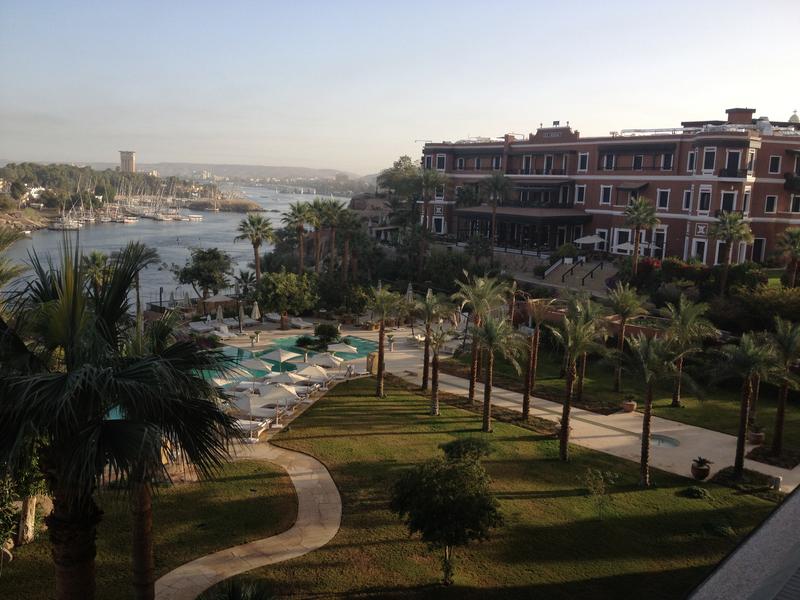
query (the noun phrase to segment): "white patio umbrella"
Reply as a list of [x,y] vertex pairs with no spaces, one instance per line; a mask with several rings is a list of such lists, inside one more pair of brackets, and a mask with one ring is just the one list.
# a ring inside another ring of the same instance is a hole
[[212,304],[230,302],[232,301],[232,298],[221,294],[218,294],[205,299],[204,302],[208,304]]
[[289,402],[295,403],[299,397],[294,387],[279,383],[268,385],[266,390],[262,389],[261,397],[262,401],[262,405],[269,403],[276,404],[275,425],[279,427],[279,413],[278,406],[283,402],[285,410]]
[[603,238],[595,234],[585,236],[575,239],[573,243],[580,244],[592,244],[601,243],[605,241]]
[[351,345],[343,343],[337,343],[328,346],[327,351],[333,353],[340,352],[345,353],[349,353],[354,354],[358,352],[357,348]]
[[[259,394],[243,393],[237,394],[233,397],[231,402],[233,407],[240,411],[249,415],[251,421],[254,416],[271,417],[269,410],[262,407],[267,403]],[[275,412],[277,417],[277,410]]]
[[269,379],[270,383],[281,383],[291,385],[302,382],[308,381],[308,378],[297,374],[296,372],[288,371],[277,374]]
[[317,365],[298,363],[298,369],[294,372],[298,375],[306,378],[312,381],[326,381],[331,378],[326,371],[321,367]]
[[261,316],[259,308],[258,303],[257,301],[254,301],[251,314],[251,318],[256,321],[260,321],[261,320]]
[[630,242],[626,242],[616,245],[614,250],[623,251],[632,251],[634,250],[634,246],[635,245]]
[[331,368],[335,367],[339,367],[343,361],[342,359],[338,358],[328,352],[324,353],[317,354],[309,358],[308,362],[313,365],[317,365],[323,367],[327,367]]
[[224,318],[223,309],[221,305],[218,305],[217,308],[216,315],[216,319],[217,323],[223,323]]
[[250,370],[254,370],[261,371],[271,372],[272,366],[263,360],[258,358],[251,358],[240,361],[239,364],[240,366]]
[[260,356],[264,359],[279,363],[279,371],[283,370],[282,369],[282,363],[286,362],[292,359],[300,356],[300,354],[286,350],[282,348],[277,349],[272,351],[265,355]]

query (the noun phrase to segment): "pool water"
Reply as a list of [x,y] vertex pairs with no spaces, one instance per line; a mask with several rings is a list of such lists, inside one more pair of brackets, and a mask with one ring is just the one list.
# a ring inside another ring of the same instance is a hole
[[664,447],[671,448],[678,447],[680,444],[679,440],[666,435],[658,434],[652,434],[650,440],[651,438],[651,445],[658,447]]

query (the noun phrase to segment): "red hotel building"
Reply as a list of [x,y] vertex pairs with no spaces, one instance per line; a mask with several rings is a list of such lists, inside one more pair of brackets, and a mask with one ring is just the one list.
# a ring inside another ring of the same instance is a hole
[[597,234],[607,242],[597,244],[594,249],[619,254],[631,253],[616,247],[631,240],[631,230],[625,226],[623,213],[631,198],[642,194],[654,201],[661,223],[654,231],[642,232],[642,240],[654,245],[653,250],[642,248],[643,254],[697,258],[710,265],[721,261],[723,245],[708,237],[709,225],[721,211],[740,211],[748,217],[756,240],[751,246],[742,245],[734,254],[736,262],[747,259],[762,261],[775,250],[776,236],[788,226],[800,226],[800,121],[796,113],[786,122],[771,122],[765,117],[754,119],[755,109],[731,108],[725,121],[687,121],[672,129],[624,130],[606,137],[581,138],[579,132],[555,122],[552,127],[542,127],[526,138],[507,135],[500,141],[483,138],[455,142],[427,143],[423,151],[423,167],[443,171],[450,183],[437,189],[426,216],[433,232],[463,241],[474,235],[490,235],[491,206],[460,206],[456,199],[470,186],[477,186],[492,172],[502,172],[512,181],[512,192],[497,212],[497,246],[519,250],[548,250],[585,235]]

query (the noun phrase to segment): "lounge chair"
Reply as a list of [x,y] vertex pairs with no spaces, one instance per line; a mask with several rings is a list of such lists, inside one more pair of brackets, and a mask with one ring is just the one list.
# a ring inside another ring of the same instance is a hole
[[214,330],[213,326],[210,325],[202,321],[196,321],[194,322],[190,322],[188,325],[191,330],[196,333],[206,333],[210,332]]
[[281,315],[277,313],[273,312],[269,313],[264,314],[264,319],[271,322],[275,322],[276,323],[281,321]]
[[292,318],[289,322],[290,326],[294,328],[305,329],[310,329],[314,327],[314,324],[306,321],[301,318],[297,317],[298,318]]

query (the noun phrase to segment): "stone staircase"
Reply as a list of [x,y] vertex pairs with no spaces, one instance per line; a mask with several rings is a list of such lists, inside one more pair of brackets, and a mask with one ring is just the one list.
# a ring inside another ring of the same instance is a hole
[[555,287],[587,291],[595,295],[605,296],[607,292],[605,281],[617,274],[617,270],[611,262],[590,261],[576,265],[572,264],[562,264],[551,272],[542,282]]

